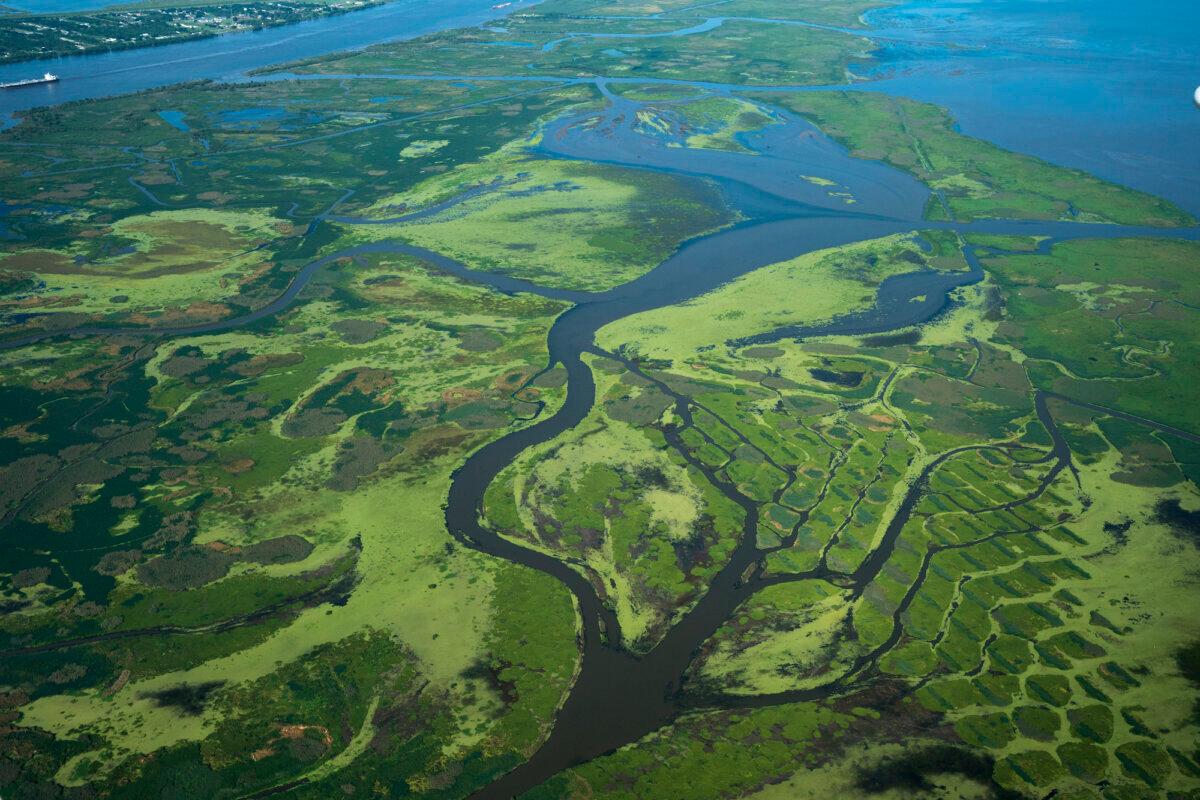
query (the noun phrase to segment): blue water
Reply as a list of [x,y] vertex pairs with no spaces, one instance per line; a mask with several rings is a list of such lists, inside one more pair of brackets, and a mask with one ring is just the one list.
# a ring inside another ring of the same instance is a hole
[[25,79],[48,70],[60,76],[59,83],[0,91],[0,128],[13,112],[39,106],[134,92],[184,81],[234,79],[255,68],[342,50],[352,50],[387,41],[411,38],[435,31],[479,25],[505,13],[536,4],[537,0],[520,0],[501,13],[492,8],[492,0],[398,0],[371,9],[279,27],[157,47],[0,65],[0,83]]
[[[917,98],[949,107],[965,133],[1171,199],[1200,215],[1200,114],[1191,103],[1191,92],[1200,79],[1200,52],[1193,35],[1200,27],[1200,3],[1169,0],[916,0],[900,6],[871,12],[865,16],[877,38],[879,64],[866,75],[874,80],[855,87]],[[488,0],[397,0],[379,8],[288,26],[157,48],[0,66],[0,81],[18,80],[48,69],[62,76],[62,82],[0,92],[0,126],[11,112],[35,106],[130,92],[187,80],[238,78],[257,67],[460,26],[478,25],[497,17]],[[543,46],[551,50],[577,37],[641,39],[647,34],[589,33],[586,19],[579,19],[580,30]],[[714,18],[661,35],[685,36],[715,29],[724,18]],[[99,0],[30,0],[39,3],[87,4]],[[534,4],[524,0],[505,12]]]
[[289,112],[281,107],[252,107],[221,112],[217,115],[222,123],[237,123],[282,120],[289,116]]
[[219,111],[210,115],[212,126],[223,129],[250,130],[265,128],[282,131],[301,130],[329,119],[328,115],[313,111],[293,110],[276,106],[252,107]]
[[82,11],[92,11],[110,6],[122,4],[121,0],[10,0],[3,5],[18,11],[33,13],[62,13]]
[[173,127],[183,132],[189,132],[191,129],[184,120],[185,116],[184,112],[176,110],[166,110],[158,112],[158,116]]
[[[872,88],[948,106],[965,133],[1162,196],[1200,215],[1200,113],[1192,103],[1192,91],[1200,79],[1200,47],[1195,38],[1200,26],[1200,3],[1168,0],[991,0],[985,2],[917,0],[899,7],[871,12],[866,16],[874,29],[909,41],[884,45],[882,73],[894,76]],[[964,49],[946,49],[947,42]]]
[[[685,36],[704,33],[714,30],[722,26],[728,18],[722,17],[711,17],[695,25],[671,31],[648,33],[585,32],[573,33],[563,37],[546,42],[541,48],[541,52],[551,52],[564,43],[576,38],[611,39],[625,39],[630,40]],[[580,20],[581,28],[586,27],[586,20]]]
[[0,198],[0,239],[7,240],[20,240],[22,237],[12,232],[7,221],[3,218],[8,216],[13,211],[21,206],[11,205]]

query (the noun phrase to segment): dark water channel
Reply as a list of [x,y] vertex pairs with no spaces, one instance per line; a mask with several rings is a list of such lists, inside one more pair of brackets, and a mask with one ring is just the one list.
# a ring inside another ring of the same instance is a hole
[[[568,375],[566,401],[554,414],[506,435],[475,452],[454,474],[445,511],[448,530],[459,542],[483,552],[542,571],[563,583],[577,599],[582,620],[581,671],[544,746],[528,761],[477,794],[478,798],[509,798],[526,791],[568,767],[637,740],[670,722],[688,707],[681,681],[698,648],[726,621],[749,592],[743,578],[763,555],[755,546],[756,507],[730,490],[726,494],[746,510],[746,527],[741,542],[700,599],[650,652],[637,657],[624,650],[615,614],[603,604],[589,580],[559,560],[503,538],[479,523],[483,496],[493,479],[527,449],[549,441],[582,422],[595,403],[595,383],[581,355],[595,350],[594,335],[604,325],[627,316],[689,300],[753,270],[817,250],[888,235],[937,228],[968,232],[1048,236],[1046,243],[1076,237],[1159,235],[1197,239],[1198,229],[1152,229],[1110,225],[1024,221],[991,221],[963,224],[929,222],[922,218],[929,191],[908,175],[881,164],[853,158],[803,120],[777,113],[778,123],[740,141],[753,152],[742,153],[672,147],[671,135],[638,129],[635,102],[609,94],[604,112],[560,119],[547,127],[540,154],[700,177],[715,182],[744,221],[685,244],[652,271],[617,288],[595,293],[550,289],[521,280],[477,271],[443,256],[401,243],[376,243],[332,253],[306,265],[277,300],[242,317],[201,325],[153,330],[87,327],[29,336],[0,346],[14,347],[47,337],[108,334],[183,336],[233,329],[280,312],[294,302],[317,270],[338,258],[384,252],[414,256],[447,273],[506,292],[530,292],[575,304],[555,321],[548,338],[550,364],[562,364]],[[973,251],[966,250],[970,270],[955,273],[923,271],[884,280],[874,308],[828,322],[777,331],[753,341],[834,333],[880,333],[930,320],[945,308],[950,289],[980,280],[983,274]],[[832,181],[856,199],[852,206],[812,180],[812,176]],[[828,686],[789,696],[791,701],[825,696],[841,689],[833,680]],[[340,216],[342,223],[369,222]]]
[[[711,582],[705,595],[650,652],[637,658],[621,648],[616,620],[585,577],[560,561],[510,542],[479,524],[483,495],[490,482],[526,449],[547,442],[583,421],[595,403],[595,383],[580,354],[594,350],[594,333],[616,319],[693,298],[753,269],[823,248],[923,228],[953,228],[966,231],[1053,236],[1044,243],[1082,236],[1125,236],[1163,233],[1155,229],[1063,223],[989,221],[966,225],[933,224],[920,219],[929,192],[910,177],[883,165],[854,159],[801,120],[787,119],[759,136],[742,139],[757,155],[673,148],[636,130],[635,102],[612,97],[599,123],[566,118],[548,127],[542,147],[547,154],[706,177],[717,181],[747,221],[730,229],[692,241],[645,276],[577,304],[556,321],[549,336],[550,359],[568,372],[568,396],[555,415],[479,449],[454,475],[445,516],[454,537],[481,551],[541,570],[560,580],[577,597],[583,622],[581,672],[544,746],[530,760],[477,794],[477,798],[513,798],[568,767],[637,740],[670,722],[687,707],[680,691],[684,673],[700,646],[726,622],[748,593],[742,578],[763,555],[755,546],[756,509],[731,492],[729,496],[746,510],[746,530],[727,564]],[[984,275],[973,250],[966,250],[970,271],[951,273],[926,271],[890,278],[880,286],[878,303],[869,311],[766,337],[888,331],[930,320],[946,306],[950,289],[980,280]],[[856,196],[854,210],[801,176],[819,176],[836,182]],[[821,697],[841,688],[833,681],[829,686],[793,694],[792,701]],[[1196,229],[1168,233],[1196,238]],[[898,532],[906,520],[898,517],[891,526]]]
[[[585,576],[556,559],[502,538],[480,524],[481,499],[492,480],[527,449],[552,440],[584,420],[596,402],[594,378],[580,356],[594,350],[594,336],[602,326],[630,315],[687,301],[755,269],[813,251],[893,234],[932,229],[1045,237],[1041,249],[1069,238],[1163,235],[1197,240],[1199,231],[1041,221],[986,221],[968,224],[936,223],[922,219],[929,191],[912,177],[879,163],[855,159],[803,120],[778,113],[779,123],[740,139],[754,154],[684,149],[670,135],[637,129],[638,103],[613,95],[598,81],[610,104],[598,121],[564,118],[547,127],[540,153],[713,180],[744,221],[687,243],[654,270],[620,287],[596,293],[552,289],[514,278],[479,271],[427,250],[396,242],[373,243],[332,253],[307,264],[275,301],[239,317],[207,324],[156,329],[88,326],[0,341],[1,349],[49,338],[116,334],[179,337],[236,329],[276,314],[296,303],[314,274],[337,259],[379,253],[413,256],[450,275],[508,292],[529,292],[574,304],[554,323],[548,338],[550,361],[566,368],[567,400],[554,414],[492,442],[473,454],[454,475],[445,512],[449,532],[474,549],[548,573],[572,591],[581,613],[581,671],[546,742],[530,760],[477,794],[479,798],[513,798],[566,768],[640,739],[688,710],[681,679],[698,649],[749,594],[743,579],[762,555],[755,545],[756,508],[747,506],[743,540],[698,602],[647,655],[635,656],[622,648],[618,622]],[[867,88],[933,100],[957,111],[966,131],[1165,195],[1196,211],[1195,179],[1200,170],[1195,148],[1186,148],[1200,121],[1185,101],[1199,62],[1187,24],[1164,37],[1162,19],[1183,11],[1181,4],[1152,0],[1132,17],[1140,48],[1125,52],[1130,6],[1122,0],[1105,0],[1085,7],[1061,1],[1001,0],[990,15],[928,0],[917,1],[870,16],[884,64]],[[156,48],[1,67],[0,78],[11,80],[50,69],[64,76],[59,84],[9,91],[0,100],[0,117],[37,105],[118,94],[186,80],[237,77],[254,67],[483,21],[496,15],[489,0],[448,0],[439,4],[402,0],[377,9],[280,28]],[[836,319],[785,328],[746,339],[742,344],[833,334],[880,334],[932,320],[947,307],[949,292],[984,277],[975,250],[965,248],[968,271],[920,271],[883,280],[874,307]],[[572,82],[571,76],[470,76],[471,80]],[[477,187],[446,203],[408,216],[414,222],[489,189]],[[852,206],[810,179],[831,179],[857,200]],[[791,695],[790,701],[820,697],[842,689],[834,680],[825,687]],[[1046,27],[1030,11],[1044,6],[1068,22]],[[728,93],[740,87],[658,80]],[[889,526],[899,532],[912,503]],[[1026,25],[1041,38],[1014,32],[1013,25]],[[347,224],[382,221],[329,216]],[[712,29],[712,20],[677,35]],[[1047,417],[1044,398],[1038,398],[1038,416]],[[447,76],[411,76],[416,80],[442,80]],[[967,45],[948,52],[947,41]],[[1111,31],[1099,23],[1121,20]]]

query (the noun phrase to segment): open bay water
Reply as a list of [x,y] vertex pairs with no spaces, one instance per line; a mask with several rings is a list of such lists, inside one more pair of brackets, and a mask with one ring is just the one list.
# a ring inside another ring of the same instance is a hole
[[1200,82],[1200,3],[1174,0],[918,0],[903,5],[869,12],[865,18],[880,39],[880,64],[868,74],[883,79],[862,87],[943,105],[953,113],[964,133],[1169,199],[1196,215],[1200,213],[1200,111],[1192,103],[1192,92]]
[[204,79],[233,80],[256,68],[343,50],[353,50],[388,41],[407,39],[438,31],[478,25],[511,11],[536,4],[536,0],[520,0],[502,11],[493,9],[494,0],[396,0],[374,8],[288,25],[154,47],[0,65],[0,83],[26,79],[50,71],[62,79],[56,83],[0,91],[0,128],[12,123],[12,113],[35,107],[130,93],[161,86]]
[[[879,44],[878,63],[865,74],[875,80],[854,86],[928,101],[949,108],[965,133],[1169,199],[1200,216],[1200,113],[1191,102],[1191,93],[1200,80],[1200,50],[1193,33],[1200,28],[1200,4],[1178,0],[915,0],[865,15]],[[13,122],[12,113],[33,107],[127,93],[196,79],[235,80],[260,67],[489,21],[502,13],[488,0],[397,0],[376,8],[285,26],[145,49],[0,65],[0,83],[22,79],[49,70],[61,76],[60,83],[0,91],[0,127]],[[97,0],[28,0],[77,8]],[[535,0],[522,0],[504,11],[532,5]]]

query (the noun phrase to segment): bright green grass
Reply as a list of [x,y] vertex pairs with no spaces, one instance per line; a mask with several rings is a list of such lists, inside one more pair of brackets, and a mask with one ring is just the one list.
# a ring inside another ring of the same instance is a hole
[[606,326],[597,335],[597,342],[606,349],[626,348],[645,357],[684,361],[709,346],[794,324],[819,322],[867,306],[874,299],[876,284],[890,275],[914,271],[914,263],[903,256],[921,251],[909,236],[895,236],[826,251],[820,251],[755,270],[705,295],[668,308],[636,314]]
[[[812,118],[827,134],[845,143],[857,157],[882,160],[911,173],[941,193],[955,220],[969,220],[983,218],[1070,219],[1142,225],[1176,226],[1192,223],[1190,216],[1164,200],[1100,180],[1080,171],[1050,165],[1038,159],[1007,151],[985,141],[968,137],[955,131],[952,117],[936,106],[878,94],[825,92],[771,96],[772,101]],[[935,199],[928,210],[932,218],[945,218],[943,207]]]

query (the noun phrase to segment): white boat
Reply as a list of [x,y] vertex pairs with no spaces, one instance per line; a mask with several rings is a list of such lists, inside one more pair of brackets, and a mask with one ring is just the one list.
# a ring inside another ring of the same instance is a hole
[[33,78],[19,81],[0,84],[0,89],[7,89],[49,83],[53,83],[59,81],[59,77],[47,71],[41,78]]

